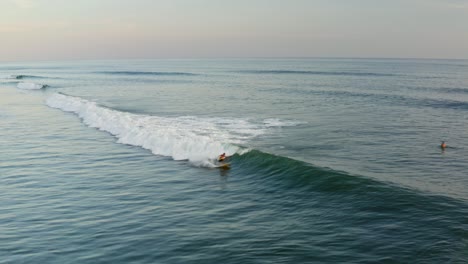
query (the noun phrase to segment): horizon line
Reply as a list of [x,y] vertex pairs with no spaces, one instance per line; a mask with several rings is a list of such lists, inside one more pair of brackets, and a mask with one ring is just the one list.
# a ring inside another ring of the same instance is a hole
[[85,61],[132,61],[155,60],[221,60],[225,59],[234,60],[259,59],[272,60],[279,59],[277,60],[288,59],[330,59],[353,60],[457,60],[461,61],[468,60],[468,58],[454,58],[432,57],[376,57],[332,56],[280,56],[276,57],[272,56],[239,56],[233,57],[227,56],[225,57],[221,56],[219,57],[191,57],[155,58],[109,58],[77,59],[56,59],[46,60],[48,59],[40,60],[12,60],[0,61],[0,63],[28,63],[51,62],[62,62]]

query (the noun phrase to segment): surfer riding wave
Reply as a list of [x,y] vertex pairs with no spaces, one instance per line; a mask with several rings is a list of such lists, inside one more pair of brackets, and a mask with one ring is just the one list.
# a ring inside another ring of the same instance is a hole
[[226,155],[227,154],[223,153],[222,154],[218,156],[218,162],[221,162],[225,160],[226,159]]

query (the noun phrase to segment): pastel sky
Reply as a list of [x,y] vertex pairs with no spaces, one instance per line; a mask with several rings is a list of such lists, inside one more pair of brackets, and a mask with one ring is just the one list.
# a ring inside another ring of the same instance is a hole
[[468,0],[0,0],[0,61],[97,59],[254,57],[378,57],[401,58],[451,58],[468,59]]

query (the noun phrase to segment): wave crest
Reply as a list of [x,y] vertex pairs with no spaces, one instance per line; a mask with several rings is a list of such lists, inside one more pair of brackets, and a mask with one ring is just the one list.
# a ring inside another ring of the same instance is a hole
[[238,146],[250,139],[266,132],[264,128],[242,119],[204,118],[189,116],[171,118],[165,117],[142,115],[119,111],[100,106],[93,102],[81,98],[55,93],[48,97],[46,104],[50,107],[77,114],[87,125],[114,135],[119,143],[142,147],[157,155],[169,156],[176,160],[187,160],[198,166],[209,167],[213,165],[210,161],[214,160],[219,154],[224,152],[228,155],[243,154],[249,150]]

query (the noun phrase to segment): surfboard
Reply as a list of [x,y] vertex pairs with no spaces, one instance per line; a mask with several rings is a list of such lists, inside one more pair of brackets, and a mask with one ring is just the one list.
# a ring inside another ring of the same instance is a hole
[[216,167],[224,169],[229,169],[230,167],[230,163],[221,163],[216,166]]

